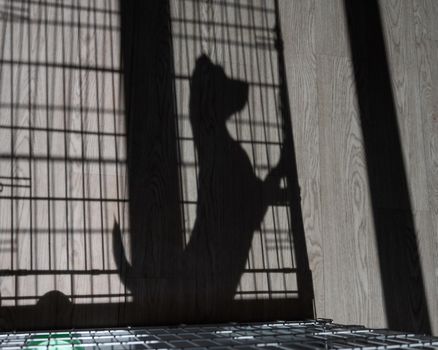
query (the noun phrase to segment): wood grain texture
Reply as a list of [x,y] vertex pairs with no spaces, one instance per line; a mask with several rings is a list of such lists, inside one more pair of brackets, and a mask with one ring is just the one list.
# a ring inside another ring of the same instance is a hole
[[315,49],[317,54],[344,57],[348,57],[349,55],[348,34],[345,19],[345,17],[342,0],[332,0],[328,1],[320,0],[315,0]]
[[310,55],[315,53],[316,40],[315,31],[317,29],[315,25],[316,17],[320,10],[317,9],[319,4],[313,0],[302,1],[296,0],[289,1],[279,1],[282,30],[285,43],[289,62],[294,59],[289,55]]
[[324,257],[323,253],[324,239],[321,221],[320,176],[319,141],[318,114],[316,74],[316,63],[313,56],[307,56],[287,55],[288,59],[289,87],[290,91],[291,111],[294,128],[294,139],[297,146],[298,164],[303,210],[303,219],[305,228],[309,258],[315,290],[315,298],[318,314],[324,314],[323,274],[322,270]]
[[[355,103],[351,102],[350,109],[342,105],[339,95],[351,89],[350,95],[354,96],[354,81],[350,75],[350,83],[339,83],[341,74],[335,75],[337,64],[327,62],[326,55],[347,58],[345,72],[351,69],[342,1],[315,2],[315,48],[318,86],[317,97],[319,121],[319,152],[321,180],[320,188],[317,192],[321,198],[323,250],[323,274],[319,277],[323,282],[315,282],[315,294],[319,294],[320,283],[324,283],[326,308],[323,312],[325,316],[357,323],[361,322],[374,326],[384,326],[386,322],[383,310],[383,298],[367,181],[366,166],[358,121],[353,129],[356,138],[347,138],[344,124],[324,121],[325,117],[338,110],[336,117],[355,114]],[[416,233],[419,244],[423,271],[433,325],[436,333],[436,308],[434,300],[437,264],[433,246],[437,231],[434,225],[436,168],[434,164],[436,124],[432,122],[437,100],[433,75],[436,70],[432,63],[437,51],[433,38],[436,21],[433,16],[435,4],[425,1],[382,1],[380,6],[391,74],[391,83],[395,96],[395,103],[401,136],[410,194],[414,208]],[[344,310],[344,304],[353,305],[359,300],[365,301],[365,306],[354,316]],[[305,150],[305,146],[315,136],[304,133],[295,138],[298,149]],[[290,55],[288,66],[290,78],[297,76],[297,57]],[[343,140],[354,140],[357,157],[350,160],[358,170],[351,166],[345,166],[354,152],[348,152],[348,142]],[[297,98],[291,90],[291,105],[304,107],[311,98]],[[345,239],[338,241],[325,238],[329,236],[335,238],[335,230],[338,236],[351,239],[351,232],[356,232],[357,244]],[[301,41],[290,38],[289,50],[294,53]],[[337,264],[344,268],[342,275],[335,273]],[[304,164],[299,176],[308,177]],[[341,220],[341,213],[351,210],[349,216]],[[282,18],[293,18],[294,14],[284,12]],[[284,11],[291,11],[292,5],[287,4]],[[318,213],[317,205],[313,204],[313,212]],[[298,23],[308,16],[306,11]],[[312,59],[308,59],[308,67],[312,66]],[[335,148],[336,143],[341,143],[342,147]],[[312,230],[307,229],[308,235],[312,235]],[[286,28],[292,28],[292,24],[286,24]],[[310,2],[299,6],[310,6]],[[307,75],[306,70],[300,76]],[[294,120],[294,126],[300,123]],[[352,259],[348,254],[357,258]],[[432,248],[428,248],[427,241]]]
[[[326,315],[334,314],[345,322],[353,322],[352,315],[362,323],[368,323],[369,295],[374,288],[369,282],[369,248],[372,232],[366,174],[362,142],[355,98],[351,63],[346,59],[321,56],[318,60],[318,89],[321,177],[322,226],[324,230],[324,287],[326,298]],[[343,305],[332,303],[333,298],[343,299]]]
[[438,13],[438,6],[436,2],[432,0],[414,0],[413,2],[414,6],[417,10],[421,9],[421,15],[418,11],[417,14],[421,16],[417,18],[421,20],[417,22],[417,29],[423,33],[427,39],[434,40],[438,40],[438,24],[436,20],[436,17]]
[[[427,228],[427,232],[423,230],[421,235],[419,235],[420,247],[423,247],[422,256],[423,273],[427,287],[429,306],[432,314],[436,315],[437,311],[435,291],[437,290],[437,269],[438,263],[436,245],[438,230],[436,223],[438,199],[437,168],[436,154],[438,145],[437,141],[438,123],[437,115],[438,107],[438,91],[436,87],[438,80],[438,72],[434,63],[438,58],[438,47],[436,41],[431,40],[430,13],[434,11],[431,4],[423,1],[414,1],[412,4],[415,33],[415,47],[417,67],[419,97],[421,108],[421,118],[422,126],[423,146],[422,150],[424,154],[427,195],[428,213],[423,213],[422,221],[416,220],[419,228]],[[432,324],[435,334],[437,331],[437,319],[433,316]]]
[[[168,91],[168,70],[172,57],[156,62],[145,52],[136,54],[137,65],[149,61],[148,80],[136,81],[133,100],[140,101],[132,112],[138,119],[137,150],[128,154],[125,136],[124,75],[111,73],[121,68],[120,53],[126,42],[121,43],[118,1],[73,0],[66,8],[18,2],[24,11],[2,9],[0,33],[0,177],[27,177],[32,180],[14,180],[16,185],[30,183],[31,187],[4,187],[0,196],[34,197],[31,201],[0,199],[0,269],[117,270],[111,236],[115,218],[121,227],[128,260],[141,260],[141,254],[150,254],[155,264],[146,267],[153,276],[162,272],[173,278],[172,265],[177,260],[165,254],[174,242],[171,230],[179,225],[171,203],[178,190],[166,181],[173,181],[174,144],[156,141],[169,138],[173,119],[157,120],[142,118],[146,113],[171,115],[167,99],[155,99],[157,91]],[[387,326],[364,151],[343,0],[279,0],[291,111],[307,247],[315,292],[316,315],[347,323],[358,323],[376,327]],[[406,229],[415,230],[433,333],[438,334],[438,68],[438,3],[434,0],[381,1],[379,1],[395,106],[415,227]],[[79,325],[99,315],[94,324],[140,322],[152,305],[156,310],[148,315],[150,321],[165,322],[167,314],[175,313],[175,319],[184,320],[183,306],[162,301],[172,285],[166,278],[156,282],[151,292],[145,282],[139,282],[138,290],[145,295],[143,308],[132,307],[130,293],[117,272],[102,276],[75,275],[2,276],[0,281],[1,307],[21,305],[24,311],[1,313],[0,327],[25,325],[28,307],[49,291],[56,289],[73,299],[77,306],[65,305],[60,295],[55,295],[53,306],[44,299],[38,310],[43,320],[26,323],[31,328],[42,324]],[[210,53],[232,78],[250,81],[259,75],[269,80],[269,55],[246,47],[223,45],[221,39],[256,43],[250,28],[219,26],[220,22],[245,23],[258,28],[271,26],[260,13],[238,12],[234,6],[220,6],[221,2],[175,0],[171,9],[176,17],[192,16],[194,22],[174,24],[173,64],[176,72],[189,78],[194,68],[194,59],[202,52]],[[263,128],[250,128],[251,117],[261,126],[264,112],[269,123],[275,125],[275,95],[254,86],[250,94],[249,110],[235,117],[228,125],[230,134],[237,139],[264,141]],[[246,268],[261,268],[265,259],[275,269],[294,259],[283,245],[283,263],[276,260],[275,240],[256,232]],[[188,166],[182,177],[182,196],[192,202],[184,214],[185,243],[189,240],[196,218],[197,180],[195,167]],[[127,159],[142,159],[146,153],[149,165],[134,165],[134,185],[141,189],[133,203],[135,220],[130,219],[129,203],[99,200],[128,197],[126,163]],[[177,108],[183,115],[177,131],[186,138],[193,137],[188,118],[189,81],[185,80],[175,85]],[[243,146],[261,179],[266,176],[268,159],[263,147],[246,142]],[[282,308],[281,304],[257,304],[247,301],[241,304],[248,316],[262,318]],[[269,284],[265,276],[244,274],[239,291],[266,288]],[[274,208],[263,225],[266,232],[279,223],[287,227],[287,212]],[[196,163],[195,150],[189,140],[180,142],[182,160],[192,165]],[[271,1],[241,0],[241,5],[273,8]],[[91,197],[94,201],[77,200],[58,202],[45,197]],[[173,241],[167,246],[146,245],[149,239]],[[131,240],[129,223],[145,237]],[[140,104],[145,101],[159,100],[158,107],[149,109]],[[160,44],[153,42],[148,48],[158,47],[167,52],[169,43],[165,40]],[[271,149],[269,154],[273,163],[278,159],[279,149]],[[268,136],[278,141],[277,128],[271,127]],[[54,65],[25,65],[31,61],[50,62]],[[287,284],[273,276],[270,282],[278,286]],[[201,314],[213,307],[210,298]],[[95,66],[105,67],[102,71],[85,68]],[[395,218],[404,212],[387,212]],[[151,31],[150,21],[141,25]],[[167,29],[161,27],[157,30],[164,36]],[[24,12],[30,21],[19,19]],[[28,156],[38,159],[29,165]],[[66,134],[58,131],[65,128],[72,130]],[[86,11],[96,5],[100,11]],[[58,129],[47,135],[46,128]],[[47,163],[47,157],[60,160]],[[105,135],[92,134],[100,129]],[[185,299],[178,289],[179,300]],[[64,64],[73,69],[62,70]],[[11,162],[12,149],[16,158]],[[93,308],[83,307],[94,302]],[[259,35],[259,43],[266,39]]]

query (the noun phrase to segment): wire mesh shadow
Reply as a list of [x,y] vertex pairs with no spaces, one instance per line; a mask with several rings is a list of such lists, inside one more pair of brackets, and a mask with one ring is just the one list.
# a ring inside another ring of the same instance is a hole
[[[106,1],[76,0],[72,2],[23,0],[20,4],[29,18],[2,22],[3,42],[8,48],[1,59],[0,107],[4,110],[0,130],[5,141],[0,158],[2,164],[0,202],[2,211],[8,219],[1,222],[0,233],[6,242],[0,270],[3,280],[1,317],[4,329],[119,325],[305,318],[313,316],[313,291],[305,244],[278,12],[277,1]],[[196,116],[222,119],[206,127]],[[206,93],[211,94],[201,105],[190,101]],[[203,134],[211,128],[216,135],[215,142]],[[197,58],[199,68],[206,72],[195,76]],[[233,81],[241,88],[228,90]],[[216,173],[213,183],[208,176]]]

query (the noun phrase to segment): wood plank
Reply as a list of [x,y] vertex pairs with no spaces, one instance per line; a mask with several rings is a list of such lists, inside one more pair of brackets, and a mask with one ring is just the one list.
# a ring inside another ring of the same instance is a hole
[[[438,90],[436,86],[438,82],[438,70],[435,63],[438,58],[438,45],[436,41],[430,40],[430,31],[427,26],[430,14],[434,11],[430,3],[423,1],[413,1],[413,16],[415,28],[415,43],[419,85],[418,86],[421,114],[423,145],[422,151],[424,152],[427,193],[426,199],[429,212],[422,213],[423,221],[418,223],[422,229],[420,239],[420,247],[422,247],[422,257],[423,275],[426,282],[429,308],[431,315],[436,315],[437,306],[435,302],[438,279],[437,271],[438,259],[436,245],[438,234],[437,216],[438,208],[438,172],[435,166],[438,152],[438,140],[437,136],[438,130]],[[432,316],[432,331],[436,334],[438,327],[438,319]]]
[[323,253],[324,237],[324,229],[321,225],[320,176],[319,134],[318,123],[317,83],[316,78],[316,61],[314,56],[300,55],[295,55],[292,48],[290,51],[287,44],[285,53],[287,65],[287,71],[292,120],[297,157],[297,165],[301,190],[303,217],[310,266],[312,273],[315,295],[316,311],[317,317],[325,315],[324,277],[323,273],[324,259]]
[[288,55],[307,55],[314,54],[316,43],[320,43],[316,39],[315,31],[316,13],[322,14],[317,11],[322,11],[320,1],[316,5],[314,0],[281,0],[279,3],[279,10],[281,18],[282,32],[284,37],[283,40],[286,45]]
[[438,24],[436,20],[438,13],[438,5],[436,1],[432,0],[413,0],[412,3],[415,8],[420,11],[416,12],[417,18],[417,34],[422,33],[427,39],[434,40],[438,40]]
[[[369,282],[369,250],[372,245],[373,230],[366,172],[364,152],[354,88],[352,66],[348,59],[323,56],[317,58],[317,66],[320,146],[322,226],[324,230],[324,273],[325,313],[335,319],[345,323],[358,322],[365,324],[377,321],[369,319],[370,295],[377,290]],[[378,270],[372,273],[379,274]]]
[[349,53],[348,34],[345,19],[343,0],[332,0],[328,1],[324,0],[315,0],[315,7],[316,11],[315,16],[315,49],[317,54],[341,57],[349,57]]

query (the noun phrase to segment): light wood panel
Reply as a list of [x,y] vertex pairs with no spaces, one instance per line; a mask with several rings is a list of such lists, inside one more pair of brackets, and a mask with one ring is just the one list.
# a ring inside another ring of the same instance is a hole
[[[422,260],[423,272],[427,285],[427,290],[430,312],[435,316],[438,312],[437,299],[435,293],[438,287],[438,253],[438,239],[437,212],[438,208],[437,183],[438,175],[436,157],[438,146],[437,140],[438,130],[437,108],[438,104],[438,89],[436,88],[438,80],[438,71],[435,63],[438,59],[438,44],[432,39],[436,21],[431,18],[436,11],[435,4],[423,1],[413,1],[412,6],[413,20],[415,32],[415,47],[419,97],[421,112],[421,117],[414,120],[420,119],[422,123],[422,135],[423,139],[422,148],[425,165],[426,187],[427,194],[425,198],[427,204],[425,213],[421,212],[422,220],[417,220],[420,231],[424,226],[423,233],[419,238],[422,249]],[[434,316],[431,323],[436,334],[438,321]]]
[[320,0],[315,0],[315,37],[314,35],[316,53],[322,55],[348,57],[349,53],[348,34],[343,5],[343,0],[332,0],[328,1]]
[[326,300],[326,314],[334,313],[343,320],[351,322],[352,314],[361,323],[369,322],[367,309],[369,308],[369,296],[374,289],[369,280],[368,270],[370,266],[369,246],[372,242],[372,229],[365,163],[353,79],[351,62],[344,58],[321,57],[318,61],[318,99],[320,114],[319,126],[321,135],[320,144],[321,170],[321,205],[323,209],[324,249],[324,294],[344,301],[341,306]]
[[294,129],[294,139],[297,147],[296,151],[298,156],[298,169],[300,181],[304,223],[309,261],[314,284],[317,315],[324,314],[325,303],[323,271],[324,261],[323,249],[324,241],[324,230],[322,226],[320,190],[321,183],[320,178],[320,159],[319,146],[320,140],[318,124],[317,86],[316,75],[316,64],[314,55],[299,55],[286,53],[286,57],[293,59],[287,60],[288,82],[291,99],[291,112]]
[[[318,117],[319,130],[315,140],[315,132],[307,134],[304,130],[294,138],[298,149],[306,155],[300,169],[300,184],[312,179],[311,173],[307,169],[314,159],[319,159],[320,182],[314,195],[319,201],[312,201],[307,194],[302,197],[303,207],[314,216],[321,214],[322,273],[314,273],[316,297],[324,293],[323,303],[317,302],[317,315],[351,323],[364,323],[371,326],[384,326],[386,322],[376,243],[374,237],[373,219],[369,197],[369,190],[361,131],[355,99],[354,79],[351,73],[352,67],[343,1],[309,1],[298,4],[293,1],[280,1],[283,25],[289,32],[285,37],[289,79],[296,83],[289,86],[291,105],[305,120],[309,102],[318,106],[311,109]],[[438,49],[436,45],[436,4],[432,1],[380,1],[380,6],[389,65],[406,171],[415,222],[415,230],[419,246],[422,270],[433,331],[437,332],[438,311],[436,306],[437,294],[436,280],[437,276],[436,239],[438,233],[436,225],[436,143],[437,73],[436,64]],[[292,28],[301,28],[313,5],[315,14],[314,23],[307,21],[311,28],[300,32],[300,38],[296,38]],[[316,94],[308,73],[313,71],[316,62],[316,80],[318,88]],[[315,47],[310,52],[316,56],[305,56],[305,68],[297,69],[304,60],[295,54],[308,55],[308,47]],[[294,125],[300,129],[300,116],[293,115]],[[307,238],[314,236],[314,230],[306,225]],[[308,242],[308,250],[312,253],[313,246]],[[297,84],[301,79],[308,84]],[[319,292],[322,284],[325,293]],[[313,31],[313,39],[307,34]],[[309,148],[310,143],[318,147]],[[310,39],[314,44],[305,42]]]

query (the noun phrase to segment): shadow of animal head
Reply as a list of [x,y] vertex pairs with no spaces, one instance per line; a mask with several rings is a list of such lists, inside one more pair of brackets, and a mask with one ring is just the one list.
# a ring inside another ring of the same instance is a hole
[[248,83],[227,77],[222,67],[213,63],[206,55],[202,55],[197,59],[195,68],[192,75],[190,90],[190,116],[195,140],[202,134],[209,131],[223,127],[225,127],[225,123],[229,117],[243,109],[247,102],[248,98]]

